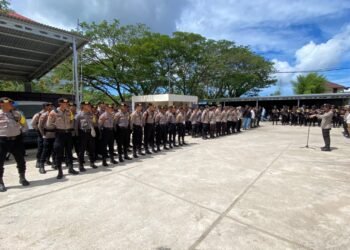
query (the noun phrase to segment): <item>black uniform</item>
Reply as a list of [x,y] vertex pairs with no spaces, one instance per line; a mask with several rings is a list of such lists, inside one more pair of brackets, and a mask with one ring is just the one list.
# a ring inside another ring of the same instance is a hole
[[[57,108],[57,109],[50,112],[47,123],[47,127],[51,128],[55,128],[55,135],[54,150],[56,154],[56,159],[57,163],[58,173],[57,179],[63,178],[62,163],[65,161],[69,169],[68,173],[75,175],[79,173],[74,170],[73,166],[72,151],[72,136],[74,116],[68,109],[62,110],[61,108]],[[69,103],[69,101],[65,99],[60,99],[58,103]]]
[[[130,121],[130,117],[128,112],[119,111],[119,112],[115,114],[115,119],[114,117],[115,122],[116,136],[118,147],[118,148],[119,161],[123,163],[124,159],[130,160],[131,159],[128,155],[128,150],[130,139],[130,131],[129,127]],[[124,158],[123,160],[123,156],[124,154]]]
[[75,118],[75,133],[78,135],[79,139],[79,165],[80,171],[84,172],[85,171],[84,164],[84,157],[86,150],[88,153],[90,164],[91,168],[97,168],[94,163],[95,161],[95,141],[96,133],[93,122],[93,115],[91,112],[87,112],[81,111]]

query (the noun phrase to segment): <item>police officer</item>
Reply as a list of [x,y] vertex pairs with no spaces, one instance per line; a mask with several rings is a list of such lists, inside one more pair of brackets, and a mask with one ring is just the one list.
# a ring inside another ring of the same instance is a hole
[[[53,108],[53,104],[51,103],[47,103],[45,108],[46,112],[43,113],[40,117],[38,124],[38,128],[40,132],[40,133],[43,137],[43,149],[42,153],[40,157],[39,166],[39,173],[44,174],[46,173],[45,167],[45,163],[46,159],[48,159],[53,152],[53,147],[55,139],[55,130],[56,129],[47,127],[47,121],[49,114],[52,110]],[[55,154],[53,154],[53,166],[57,165],[55,157]]]
[[221,130],[221,105],[218,105],[216,109],[215,108],[215,113],[214,113],[216,124],[216,129],[215,127],[216,134],[215,132],[216,137],[218,137],[222,135]]
[[155,117],[156,131],[156,139],[157,151],[161,151],[160,146],[162,143],[163,145],[163,149],[168,150],[169,150],[166,145],[167,141],[167,118],[165,112],[166,108],[164,107],[159,107],[159,111],[156,115]]
[[209,126],[210,132],[210,137],[211,139],[215,138],[215,132],[218,126],[216,120],[216,114],[215,110],[216,110],[214,106],[210,108],[209,115],[209,120],[210,128]]
[[202,138],[204,139],[208,139],[209,125],[209,106],[206,106],[201,115],[202,131]]
[[225,106],[224,109],[221,114],[221,135],[226,135],[228,134],[227,127],[228,112],[229,108],[228,106]]
[[7,190],[3,181],[4,168],[4,164],[6,156],[8,152],[12,154],[16,160],[19,176],[19,183],[23,186],[28,186],[30,183],[26,180],[25,175],[26,169],[26,165],[24,157],[24,146],[21,134],[21,128],[26,125],[25,120],[20,113],[14,110],[13,101],[9,98],[3,96],[0,100],[0,161],[0,192],[4,192]]
[[154,107],[152,103],[149,103],[148,106],[147,110],[145,111],[143,115],[144,131],[144,142],[145,150],[147,154],[152,154],[149,149],[150,146],[151,148],[153,153],[156,153],[156,151],[154,147],[154,139],[155,135],[154,120]]
[[[73,145],[75,152],[78,158],[79,154],[79,147],[80,149],[79,141],[79,137],[75,130],[73,130],[72,133],[72,137]],[[77,111],[77,105],[75,103],[71,102],[70,103],[69,105],[70,109],[71,115],[75,117],[76,116],[78,112]],[[73,157],[73,160],[77,160],[77,158]],[[74,122],[73,127],[75,127],[75,119]]]
[[[127,111],[127,105],[123,103],[122,103],[120,107],[120,111],[115,114],[114,119],[116,135],[118,147],[119,162],[124,162],[124,160],[131,160],[131,159],[128,155],[129,139],[128,137],[130,136],[129,129],[130,119],[129,114]],[[124,154],[124,159],[122,158]]]
[[32,118],[31,123],[32,128],[37,132],[37,149],[36,160],[37,158],[36,164],[36,168],[39,168],[41,156],[43,151],[43,136],[40,132],[38,126],[39,120],[42,114],[46,112],[47,110],[47,103],[43,103],[42,108],[42,110],[34,115]]
[[135,110],[131,115],[130,123],[130,127],[132,130],[132,134],[133,152],[133,156],[134,158],[138,158],[138,154],[140,155],[144,155],[146,154],[142,152],[142,141],[143,133],[142,108],[142,104],[137,104]]
[[234,133],[234,129],[235,129],[233,125],[233,111],[234,113],[233,107],[229,107],[227,111],[227,134],[231,134]]
[[191,121],[192,131],[192,138],[198,137],[197,136],[198,126],[197,122],[197,118],[198,108],[194,108],[189,119],[190,123]]
[[185,116],[183,107],[181,106],[179,109],[179,111],[176,116],[177,129],[178,133],[178,145],[181,146],[186,145],[185,140],[184,142],[185,134]]
[[184,109],[185,123],[185,127],[186,127],[185,131],[186,131],[188,135],[191,135],[193,131],[192,130],[192,124],[190,118],[192,113],[192,109],[190,108],[186,105]]
[[169,146],[170,148],[177,147],[175,140],[176,136],[176,124],[175,111],[175,107],[171,106],[168,109],[168,111],[166,113],[168,128],[168,135],[169,141],[168,139]]
[[95,105],[92,105],[92,110],[93,124],[95,131],[96,135],[95,140],[95,160],[99,160],[103,159],[99,156],[102,155],[102,137],[101,137],[99,128],[98,123],[99,117],[104,111],[105,104],[103,102],[99,102],[99,106]]
[[56,158],[58,171],[57,179],[63,179],[62,163],[66,157],[66,161],[65,161],[69,168],[68,173],[75,175],[79,174],[79,172],[75,171],[73,167],[72,150],[72,136],[74,117],[72,117],[68,106],[69,104],[69,100],[65,98],[61,98],[57,100],[59,106],[57,109],[50,112],[47,122],[47,127],[51,128],[55,128],[55,135],[54,150],[56,154]]
[[110,159],[110,163],[115,164],[119,163],[114,159],[114,116],[113,112],[114,108],[112,104],[107,104],[105,108],[105,112],[100,115],[99,120],[99,126],[102,137],[103,151],[102,149],[103,157],[103,161],[102,165],[106,167],[108,166],[106,159],[107,157],[107,145]]
[[330,131],[332,127],[333,111],[331,108],[332,107],[328,104],[325,104],[324,107],[324,114],[315,114],[310,116],[310,118],[318,118],[322,120],[321,122],[321,126],[323,138],[325,143],[325,146],[320,149],[323,151],[331,151],[330,144],[331,143],[330,136]]
[[279,111],[275,105],[274,108],[272,110],[272,121],[274,126],[275,124],[276,122],[276,125],[278,125],[279,115]]
[[88,153],[91,168],[96,169],[97,167],[95,164],[95,141],[96,133],[93,122],[93,116],[91,108],[91,103],[86,101],[81,102],[82,111],[77,114],[75,118],[75,127],[74,129],[79,138],[79,168],[80,172],[85,172],[86,170],[84,167],[84,157],[86,150]]

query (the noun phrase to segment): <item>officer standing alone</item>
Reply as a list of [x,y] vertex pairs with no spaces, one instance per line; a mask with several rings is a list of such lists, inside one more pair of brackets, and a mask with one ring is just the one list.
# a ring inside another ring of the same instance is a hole
[[324,107],[324,114],[316,114],[309,117],[312,118],[317,118],[322,119],[321,124],[322,133],[325,144],[325,146],[320,149],[323,151],[331,151],[330,144],[331,143],[330,138],[330,131],[332,127],[333,111],[330,106],[329,104],[325,104]]

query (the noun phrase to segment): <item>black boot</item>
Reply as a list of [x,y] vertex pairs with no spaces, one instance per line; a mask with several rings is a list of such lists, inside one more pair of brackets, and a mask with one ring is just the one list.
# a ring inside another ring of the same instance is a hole
[[144,153],[143,153],[141,149],[139,151],[138,149],[138,154],[144,156],[146,154]]
[[158,144],[157,147],[157,152],[161,152],[160,146]]
[[133,153],[133,158],[138,158],[138,156],[136,152],[136,150],[134,150]]
[[95,169],[99,168],[93,163],[95,162],[90,162],[90,167],[94,169]]
[[166,145],[165,143],[163,149],[165,150],[169,150],[169,149]]
[[63,177],[63,175],[62,166],[57,166],[58,172],[57,179],[62,179]]
[[108,167],[108,165],[105,157],[104,159],[103,157],[102,164],[104,167]]
[[79,164],[79,171],[82,172],[86,172],[86,170],[83,164]]
[[119,162],[124,162],[123,158],[121,157],[123,156],[119,156]]
[[112,157],[110,162],[113,164],[118,164],[118,162],[113,158],[115,157]]
[[49,159],[47,160],[46,160],[45,164],[48,165],[52,165],[52,163]]
[[23,186],[28,186],[31,184],[26,180],[25,175],[25,173],[21,173],[19,177],[19,183]]
[[4,183],[2,178],[0,178],[0,192],[6,192],[7,190],[7,189]]
[[46,173],[45,169],[44,164],[39,164],[39,173],[42,174],[46,174]]
[[127,160],[131,160],[133,159],[129,157],[128,154],[124,154],[124,159]]
[[146,149],[145,153],[146,151],[146,154],[153,154],[148,150],[150,149]]
[[157,153],[158,152],[153,146],[152,151],[153,153]]
[[54,170],[58,170],[57,164],[55,163],[52,163],[54,164],[50,167]]
[[69,168],[68,173],[73,175],[77,175],[80,173],[76,171],[75,171],[72,164],[71,166],[70,164]]
[[36,164],[36,168],[40,168],[40,163],[37,159]]

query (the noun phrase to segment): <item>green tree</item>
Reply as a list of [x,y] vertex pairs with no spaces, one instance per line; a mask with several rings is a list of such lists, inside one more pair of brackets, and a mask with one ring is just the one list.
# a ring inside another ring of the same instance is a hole
[[[89,39],[90,43],[82,50],[81,63],[83,70],[83,81],[85,93],[90,96],[95,92],[102,93],[114,102],[124,101],[129,99],[132,95],[144,95],[169,92],[177,94],[194,95],[204,98],[238,97],[244,94],[255,95],[263,88],[275,83],[270,76],[273,71],[273,64],[262,57],[252,52],[248,47],[236,46],[234,42],[224,40],[214,41],[197,34],[182,32],[175,32],[172,36],[150,32],[149,28],[142,24],[122,26],[117,19],[111,22],[91,23],[81,23],[81,33]],[[72,79],[72,62],[71,57],[54,70],[51,77],[60,78],[60,84],[51,89],[66,87],[72,90],[73,83],[68,79]],[[46,87],[38,84],[38,88],[46,91]],[[49,82],[54,81],[48,77]],[[65,84],[61,85],[63,79]]]
[[5,12],[9,11],[10,2],[6,0],[0,0],[0,12]]
[[0,81],[0,91],[10,91],[23,92],[24,90],[24,84],[22,82],[12,81]]
[[320,75],[316,73],[310,73],[306,75],[298,75],[297,80],[292,82],[295,94],[311,94],[324,93],[326,89],[326,85],[325,84],[327,81],[326,77],[322,75]]

